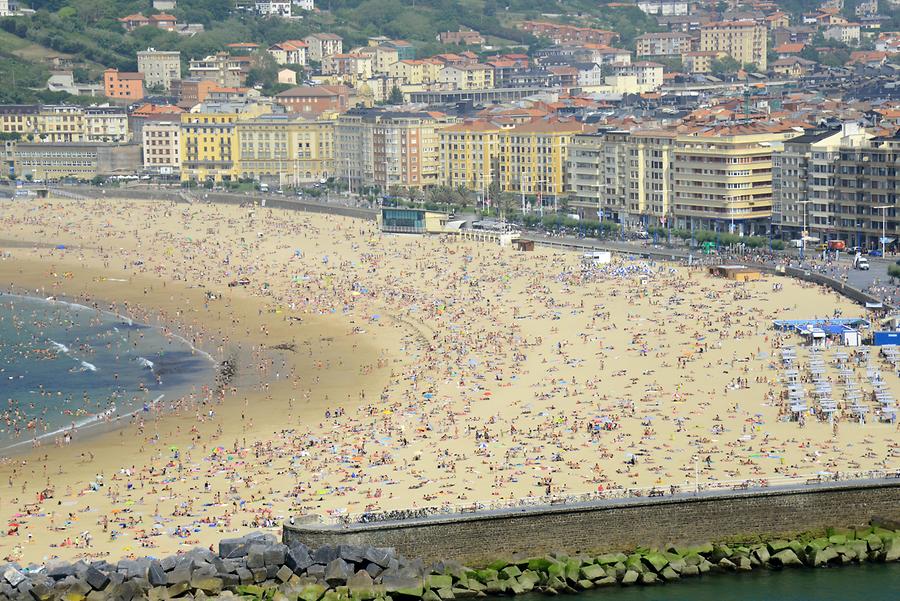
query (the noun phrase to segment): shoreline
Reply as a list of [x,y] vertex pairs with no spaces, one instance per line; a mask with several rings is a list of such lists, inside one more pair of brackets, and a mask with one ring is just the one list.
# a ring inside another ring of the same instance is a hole
[[[26,445],[31,445],[33,449],[41,448],[42,443],[54,436],[68,432],[88,444],[91,437],[106,432],[113,432],[122,427],[126,427],[133,418],[145,409],[137,407],[127,413],[117,414],[95,414],[68,426],[63,426],[30,439],[17,441],[0,448],[0,456],[22,454]],[[130,326],[136,324],[162,332],[166,331],[167,325],[145,323],[123,314],[99,307],[101,301],[95,300],[95,306],[84,305],[75,297],[51,297],[43,298],[29,294],[11,292],[7,289],[0,291],[0,301],[9,297],[60,305],[102,313],[121,320]],[[164,397],[178,402],[193,386],[217,383],[222,365],[207,352],[196,347],[182,336],[172,331],[168,335],[177,339],[194,353],[198,353],[210,362],[212,382],[208,382],[206,377],[197,378],[189,385],[185,384],[164,392],[154,391],[160,394],[146,404],[153,410]]]

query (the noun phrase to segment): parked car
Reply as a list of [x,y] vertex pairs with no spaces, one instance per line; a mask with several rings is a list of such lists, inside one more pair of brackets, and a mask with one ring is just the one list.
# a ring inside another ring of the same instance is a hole
[[868,255],[874,257],[882,257],[883,255],[882,251],[879,249],[873,249],[868,252]]

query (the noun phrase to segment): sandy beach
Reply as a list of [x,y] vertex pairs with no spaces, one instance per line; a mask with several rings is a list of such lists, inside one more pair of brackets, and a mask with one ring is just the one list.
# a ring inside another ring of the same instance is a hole
[[[207,381],[183,399],[166,399],[150,413],[126,420],[115,430],[91,436],[77,431],[69,444],[52,437],[0,465],[0,517],[7,520],[0,555],[15,560],[167,554],[256,528],[273,528],[292,515],[315,514],[331,519],[367,511],[512,502],[522,497],[680,488],[813,474],[900,468],[897,426],[871,415],[860,425],[842,406],[833,423],[808,415],[798,422],[787,412],[779,350],[801,339],[774,331],[771,320],[865,315],[865,309],[830,291],[798,281],[771,277],[743,284],[711,277],[702,269],[615,258],[612,265],[584,271],[579,254],[542,249],[527,254],[487,244],[440,238],[382,236],[369,221],[250,207],[117,201],[53,200],[2,204],[0,244],[0,290],[72,298],[167,328],[218,360],[236,360],[238,376],[221,390]],[[898,374],[872,352],[889,390],[900,395]],[[868,393],[861,357],[851,367]],[[838,389],[838,370],[828,361],[828,375]],[[809,355],[797,348],[801,369]]]

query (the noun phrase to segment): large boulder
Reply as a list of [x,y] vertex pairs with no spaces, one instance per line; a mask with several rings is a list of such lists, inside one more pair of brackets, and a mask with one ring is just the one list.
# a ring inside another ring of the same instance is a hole
[[322,546],[315,550],[312,555],[313,561],[318,564],[326,565],[330,562],[339,557],[339,552],[337,547],[329,546]]
[[770,564],[776,567],[795,566],[802,565],[802,562],[794,551],[789,548],[785,548],[772,555],[770,560]]
[[[453,579],[451,575],[436,574],[426,575],[425,582],[426,587],[433,589],[451,588],[453,584]],[[505,567],[504,572],[509,569]],[[514,575],[518,577],[518,574]]]
[[327,564],[325,572],[325,580],[327,584],[333,587],[344,585],[353,574],[353,570],[345,560],[340,558],[336,558]]
[[393,552],[389,549],[370,547],[366,547],[363,551],[363,558],[367,561],[375,564],[383,568],[387,568],[393,556]]
[[581,566],[581,576],[585,579],[593,581],[607,577],[606,576],[606,572],[601,565],[594,564]]
[[887,539],[884,543],[882,551],[884,555],[884,561],[891,562],[900,560],[900,538],[894,538]]
[[398,576],[388,575],[382,577],[382,584],[386,592],[393,596],[420,598],[424,591],[424,586],[422,578],[413,578],[396,575]]
[[648,566],[656,573],[661,572],[669,563],[665,556],[660,553],[649,553],[643,557],[643,562]]
[[[102,590],[110,583],[110,579],[108,575],[91,566],[85,571],[84,577],[85,581],[95,590]],[[9,581],[9,577],[4,574],[7,578]]]
[[626,585],[630,585],[636,583],[640,577],[640,573],[633,570],[627,570],[623,577],[622,576],[621,584]]
[[810,565],[817,567],[824,565],[838,558],[838,552],[832,547],[826,547],[823,549],[814,549],[806,555],[809,559]]

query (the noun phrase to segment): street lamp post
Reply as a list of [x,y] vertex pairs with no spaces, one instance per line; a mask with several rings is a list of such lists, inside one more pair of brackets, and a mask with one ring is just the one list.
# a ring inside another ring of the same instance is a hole
[[881,243],[882,257],[886,256],[885,255],[886,245],[886,213],[889,208],[892,208],[892,205],[882,205],[873,207],[873,210],[882,210],[882,230]]

